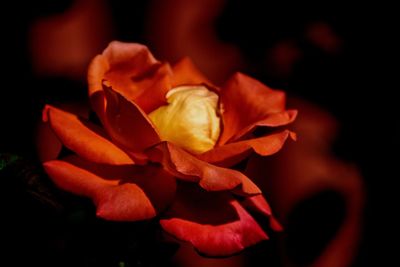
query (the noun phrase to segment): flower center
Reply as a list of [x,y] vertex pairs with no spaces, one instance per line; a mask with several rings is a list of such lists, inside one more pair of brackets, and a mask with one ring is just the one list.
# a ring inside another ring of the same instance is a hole
[[150,119],[157,128],[160,134],[162,140],[171,142],[193,153],[200,154],[213,148],[217,141],[220,134],[220,119],[218,115],[218,95],[203,86],[180,86],[169,91],[166,96],[168,104],[160,107],[149,114]]

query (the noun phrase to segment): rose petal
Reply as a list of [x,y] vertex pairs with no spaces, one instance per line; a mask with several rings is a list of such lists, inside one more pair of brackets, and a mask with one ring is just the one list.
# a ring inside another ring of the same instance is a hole
[[88,78],[87,76],[88,84],[88,88],[89,96],[91,96],[96,93],[102,91],[102,85],[105,73],[110,69],[110,65],[107,59],[104,55],[97,55],[91,62],[88,69]]
[[43,162],[51,160],[56,159],[62,150],[63,145],[52,129],[49,123],[42,121],[38,123],[36,131],[36,143],[38,156],[41,162]]
[[242,204],[247,208],[251,209],[260,213],[267,217],[269,217],[270,223],[270,227],[275,231],[280,232],[278,231],[283,231],[283,227],[280,224],[275,218],[272,214],[272,212],[270,206],[266,200],[263,195],[259,194],[261,195],[252,196],[245,199]]
[[[219,144],[224,144],[229,141],[239,137],[237,134],[244,135],[243,129],[252,129],[257,123],[265,120],[274,113],[282,113],[285,108],[285,93],[277,90],[273,90],[256,80],[241,73],[236,73],[226,83],[221,90],[220,96],[223,107],[222,117],[223,121],[224,129],[220,139]],[[280,125],[285,124],[291,121],[291,118],[287,116],[274,116],[276,117],[272,120],[274,125]]]
[[163,210],[171,203],[176,191],[176,181],[174,177],[165,171],[164,171],[162,167],[158,165],[148,164],[144,166],[136,165],[126,165],[120,166],[92,163],[76,156],[68,156],[62,160],[64,160],[82,169],[84,169],[104,179],[111,180],[118,180],[119,184],[126,183],[133,183],[139,186],[150,200],[155,208],[159,211]]
[[146,46],[138,43],[126,43],[118,41],[112,41],[108,46],[102,53],[107,59],[111,67],[121,68],[120,69],[129,73],[133,73],[136,75],[140,75],[146,72],[150,68],[155,65],[159,63],[154,57]]
[[106,106],[105,97],[103,90],[103,81],[105,73],[110,69],[110,65],[107,59],[104,55],[97,55],[92,61],[89,66],[88,71],[88,88],[89,96],[92,108],[96,113],[102,122],[104,121],[105,109]]
[[119,180],[108,180],[86,170],[65,161],[55,160],[43,163],[44,167],[47,173],[57,186],[66,191],[91,198],[97,207],[97,216],[108,220],[123,221],[132,221],[149,219],[155,216],[156,212],[152,204],[149,199],[140,187],[136,184],[130,183],[119,184]]
[[104,91],[106,99],[106,108],[103,123],[108,133],[115,142],[133,152],[139,152],[148,147],[160,142],[159,135],[147,116],[134,102],[130,101],[122,95],[108,87],[104,86]]
[[148,114],[159,107],[163,105],[167,104],[166,97],[167,92],[171,89],[171,80],[172,72],[169,64],[165,63],[156,68],[154,71],[147,73],[147,77],[140,77],[140,79],[135,79],[135,82],[137,82],[137,87],[142,89],[142,93],[136,98],[134,100],[146,114]]
[[272,213],[271,209],[268,203],[265,198],[261,195],[255,195],[257,196],[252,196],[245,199],[243,203],[245,206],[257,211],[266,216],[269,217]]
[[133,160],[122,150],[109,141],[103,132],[102,129],[91,123],[74,115],[51,106],[47,105],[43,112],[43,117],[44,121],[49,121],[51,127],[57,136],[65,146],[75,152],[82,157],[89,160],[99,163],[122,165],[123,164],[132,164]]
[[[152,55],[149,51],[146,46],[134,43],[125,43],[116,41],[112,41],[109,45],[103,52],[101,55],[97,55],[92,61],[89,67],[88,72],[89,95],[91,95],[98,91],[102,91],[102,83],[105,78],[105,75],[110,72],[116,72],[120,74],[122,79],[120,82],[125,82],[129,84],[131,77],[134,77],[142,75],[151,69],[160,64]],[[128,94],[132,94],[135,92],[128,92]],[[126,88],[122,91],[125,91],[129,88]]]
[[150,159],[150,160],[161,163],[167,171],[183,180],[193,182],[198,182],[201,187],[208,191],[230,190],[239,186],[239,190],[238,193],[249,195],[260,194],[261,192],[257,186],[241,172],[235,170],[219,167],[208,163],[198,159],[189,153],[170,143],[166,142],[163,142],[158,145],[146,151]]
[[209,84],[211,85],[212,84],[197,68],[191,60],[190,58],[186,57],[177,62],[173,67],[173,76],[172,87],[175,87],[183,85]]
[[285,230],[284,229],[283,227],[279,222],[274,216],[270,216],[270,225],[271,229],[277,232],[281,232]]
[[198,251],[209,256],[227,256],[239,252],[245,248],[269,238],[266,234],[256,222],[245,210],[241,205],[228,194],[224,193],[208,193],[189,185],[185,185],[178,188],[178,197],[171,207],[168,212],[168,219],[164,219],[160,221],[162,228],[179,239],[190,242]]
[[232,166],[238,163],[243,160],[253,151],[254,151],[258,154],[265,156],[271,155],[279,151],[289,136],[294,134],[287,130],[277,133],[268,135],[263,137],[246,140],[227,144],[217,147],[202,154],[198,155],[198,158],[202,160],[219,166],[228,167]]
[[109,86],[119,93],[123,94],[126,98],[140,106],[141,109],[148,113],[165,103],[165,95],[171,87],[171,80],[172,72],[168,64],[162,64],[154,58],[146,46],[133,43],[125,43],[114,41],[109,44],[102,54],[94,58],[90,65],[88,74],[89,88],[89,95],[91,96],[97,92],[102,90],[102,84],[103,80],[107,80]]
[[257,127],[277,127],[286,125],[293,122],[296,118],[298,113],[297,110],[287,110],[285,111],[268,115],[263,119],[252,124],[244,128],[234,135],[233,139],[237,140],[246,134],[252,131]]

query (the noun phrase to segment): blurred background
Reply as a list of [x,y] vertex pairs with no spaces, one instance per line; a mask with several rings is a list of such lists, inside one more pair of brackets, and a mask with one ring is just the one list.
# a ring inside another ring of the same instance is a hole
[[[349,210],[357,215],[352,227],[339,244],[346,252],[335,249],[336,259],[347,253],[343,259],[314,266],[387,266],[394,249],[389,241],[394,239],[391,216],[396,194],[391,193],[397,173],[400,126],[395,91],[398,86],[394,81],[395,49],[392,41],[394,20],[389,7],[363,4],[354,6],[336,1],[328,1],[318,4],[293,3],[288,1],[220,0],[154,0],[150,1],[64,0],[54,1],[38,0],[25,3],[17,1],[8,2],[3,9],[2,58],[3,72],[0,103],[1,116],[0,151],[12,153],[35,159],[35,135],[42,108],[47,104],[87,103],[86,70],[90,60],[104,49],[111,40],[145,43],[158,59],[174,63],[185,56],[191,57],[195,64],[216,84],[222,84],[234,71],[241,71],[254,77],[271,87],[285,90],[289,95],[288,107],[300,109],[299,122],[293,127],[310,142],[302,147],[301,157],[307,162],[310,149],[332,169],[326,173],[337,174],[333,164],[352,166],[355,184],[347,188],[332,182],[332,187],[287,201],[283,198],[292,194],[283,192],[282,185],[267,182],[265,191],[272,197],[271,201],[287,230],[285,235],[274,242],[252,248],[242,256],[226,261],[211,260],[203,262],[197,258],[199,266],[300,266],[312,266],[335,239],[349,216]],[[36,245],[43,229],[43,219],[38,219],[44,211],[36,211],[37,207],[18,203],[18,195],[6,193],[2,196],[5,220],[11,225],[22,223],[21,228],[11,230],[18,238],[16,246],[22,255],[56,249],[43,241]],[[276,177],[284,175],[279,167],[294,161],[283,154],[273,164]],[[180,252],[177,262],[195,261],[196,255],[185,248],[187,252]],[[300,173],[306,176],[314,170],[292,169],[294,179],[303,179]],[[353,197],[358,204],[348,209]],[[7,181],[1,191],[7,192]],[[313,161],[310,166],[320,163]]]

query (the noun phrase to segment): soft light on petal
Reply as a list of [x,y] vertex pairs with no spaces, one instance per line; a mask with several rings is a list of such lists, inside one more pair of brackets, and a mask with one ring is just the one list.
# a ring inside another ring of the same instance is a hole
[[133,161],[124,151],[119,148],[108,139],[102,129],[95,125],[75,115],[47,105],[43,112],[43,119],[49,122],[52,129],[63,144],[68,148],[84,158],[98,163],[113,164],[120,165],[133,163]]
[[[129,101],[133,101],[143,110],[147,113],[150,112],[161,105],[165,104],[165,95],[171,87],[172,71],[168,63],[163,64],[155,59],[146,46],[135,43],[128,43],[113,41],[108,46],[101,55],[96,56],[90,64],[88,73],[89,95],[92,98],[97,92],[102,91],[103,80],[107,80],[111,88],[117,92],[124,95]],[[93,108],[97,111],[98,108],[95,103]]]

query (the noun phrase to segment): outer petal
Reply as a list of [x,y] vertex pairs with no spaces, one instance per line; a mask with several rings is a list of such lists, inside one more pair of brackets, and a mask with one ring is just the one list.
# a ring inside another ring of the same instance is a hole
[[90,99],[91,104],[93,109],[97,114],[99,118],[103,121],[104,116],[105,112],[105,96],[103,90],[103,81],[105,73],[110,69],[110,65],[107,59],[104,55],[97,55],[90,64],[88,71],[88,91]]
[[253,151],[254,151],[258,154],[265,156],[271,155],[279,151],[289,136],[295,139],[294,134],[288,130],[283,131],[278,133],[272,134],[262,137],[231,143],[216,147],[198,156],[198,158],[207,162],[220,166],[227,167],[232,166],[238,163],[243,160]]
[[245,248],[269,238],[256,222],[243,208],[240,204],[229,195],[224,193],[208,193],[189,185],[179,187],[179,193],[177,199],[169,210],[168,219],[161,220],[161,224],[164,230],[173,235],[179,239],[190,242],[201,253],[211,256],[227,256],[239,252]]
[[146,113],[150,112],[159,106],[165,103],[165,94],[171,88],[170,81],[172,73],[168,64],[162,64],[155,59],[146,46],[133,43],[124,43],[115,41],[110,43],[103,53],[95,58],[90,65],[88,74],[89,90],[90,97],[97,92],[102,90],[102,84],[103,80],[107,80],[110,86],[116,91],[122,94],[130,100],[136,102]]
[[[236,139],[245,134],[242,129],[252,130],[255,124],[277,126],[287,124],[293,120],[293,114],[287,114],[283,113],[285,108],[285,93],[277,90],[272,90],[258,81],[243,74],[238,73],[230,78],[221,90],[221,100],[223,108],[222,116],[224,128],[219,143],[224,144],[230,140]],[[272,120],[267,118],[277,113],[282,115],[275,115]]]
[[262,214],[265,216],[269,217],[270,221],[270,226],[273,230],[277,231],[281,231],[284,229],[283,228],[280,224],[275,218],[272,214],[272,212],[270,206],[266,200],[262,195],[258,195],[256,196],[252,196],[245,199],[243,203],[244,206],[249,208]]
[[194,156],[174,145],[167,142],[163,142],[158,145],[146,151],[150,159],[150,160],[161,163],[167,171],[183,180],[194,182],[198,182],[201,187],[208,191],[213,191],[230,190],[239,187],[238,193],[249,195],[260,194],[261,192],[259,188],[249,179],[245,175],[238,171],[220,167],[213,165],[198,159]]
[[158,133],[144,112],[134,102],[130,101],[124,96],[110,88],[104,87],[104,91],[106,99],[106,110],[103,119],[103,123],[108,133],[114,141],[131,151],[138,152],[159,142],[160,140]]
[[165,171],[164,171],[162,167],[158,165],[149,164],[144,166],[138,165],[129,165],[117,166],[101,164],[98,164],[84,160],[76,156],[70,156],[62,159],[82,169],[84,169],[98,176],[108,180],[118,180],[120,184],[129,183],[133,183],[139,186],[150,200],[154,207],[159,211],[164,210],[172,201],[175,195],[176,187],[176,181],[174,177]]
[[88,90],[89,96],[91,96],[96,93],[102,91],[102,85],[105,73],[110,69],[110,64],[107,59],[104,55],[97,55],[91,62],[88,69],[88,78],[87,76],[88,84]]
[[292,122],[296,119],[298,113],[297,110],[288,110],[277,113],[273,113],[268,115],[263,119],[251,124],[244,128],[239,131],[234,137],[234,139],[237,139],[254,130],[255,128],[260,126],[265,127],[277,127],[286,125]]
[[43,122],[38,123],[36,131],[36,143],[38,156],[41,162],[52,160],[57,158],[61,151],[63,146],[61,142],[54,132],[51,128],[50,124],[42,121]]
[[148,77],[141,77],[137,82],[137,87],[142,89],[142,93],[138,97],[134,99],[135,104],[136,103],[148,114],[162,105],[167,104],[165,95],[171,88],[171,78],[172,72],[170,67],[168,63],[164,63],[156,68],[155,70],[147,74]]
[[63,144],[68,148],[75,152],[82,157],[89,160],[99,163],[120,165],[133,163],[132,159],[123,151],[107,139],[101,128],[83,119],[79,118],[75,115],[61,110],[51,106],[46,106],[43,112],[43,117],[44,121],[49,121],[51,127]]
[[119,180],[108,180],[77,166],[65,161],[54,160],[44,163],[45,170],[53,181],[62,189],[73,193],[91,198],[97,207],[97,215],[102,218],[110,220],[123,221],[131,221],[149,219],[155,216],[156,212],[152,204],[149,199],[140,187],[136,184],[130,183],[119,184]]
[[173,76],[172,87],[178,87],[176,86],[186,85],[203,84],[203,83],[212,85],[210,84],[213,84],[202,74],[188,57],[185,57],[173,66]]

